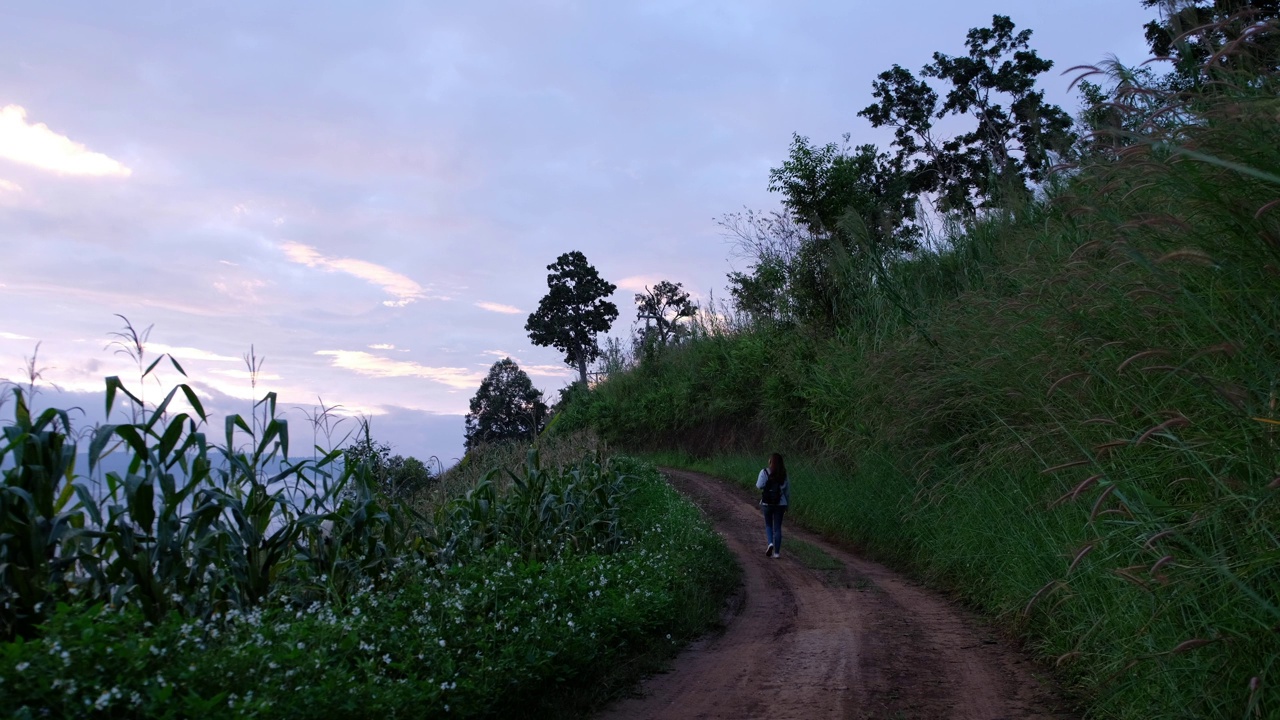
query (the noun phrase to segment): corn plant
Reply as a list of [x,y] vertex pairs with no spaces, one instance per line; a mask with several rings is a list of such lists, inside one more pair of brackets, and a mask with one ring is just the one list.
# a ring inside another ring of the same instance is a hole
[[85,517],[70,504],[75,490],[68,482],[74,471],[74,446],[65,441],[70,422],[66,412],[50,409],[33,419],[21,389],[15,388],[13,394],[15,405],[13,424],[4,428],[3,443],[0,447],[0,464],[10,461],[13,466],[4,471],[4,483],[0,490],[0,632],[4,638],[30,633],[41,617],[42,609],[58,598],[53,589],[66,583],[75,566],[76,553],[60,553],[59,548],[78,548],[85,538]]
[[537,448],[528,449],[521,473],[505,468],[494,468],[483,475],[464,496],[439,506],[435,514],[435,534],[431,541],[442,559],[450,560],[468,552],[477,552],[502,543],[512,547],[529,559],[540,560],[565,551],[596,551],[613,552],[624,538],[619,522],[620,509],[628,493],[628,476],[610,467],[603,466],[598,458],[588,457],[575,466],[543,468]]
[[[340,449],[299,461],[288,459],[288,424],[277,416],[274,392],[254,405],[264,412],[257,432],[238,414],[224,420],[225,444],[211,444],[205,431],[209,420],[198,397],[188,384],[178,384],[153,408],[113,376],[106,382],[106,411],[110,418],[116,398],[126,398],[129,422],[95,427],[87,450],[90,474],[108,452],[125,452],[129,462],[124,472],[108,472],[99,484],[75,473],[76,446],[67,413],[51,409],[33,418],[22,390],[14,388],[14,422],[4,428],[0,462],[6,469],[0,495],[0,630],[5,638],[31,635],[55,602],[80,601],[120,606],[136,604],[153,623],[172,612],[197,617],[228,610],[249,608],[275,597],[301,601],[345,592],[364,578],[377,577],[401,557],[426,553],[421,516],[378,495],[369,467],[342,464]],[[139,374],[144,381],[156,367],[157,360]],[[181,399],[188,408],[175,411]]]

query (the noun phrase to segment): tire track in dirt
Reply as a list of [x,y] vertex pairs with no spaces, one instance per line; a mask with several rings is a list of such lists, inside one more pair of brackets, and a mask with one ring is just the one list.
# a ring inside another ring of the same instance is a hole
[[[880,565],[863,559],[789,523],[784,528],[783,557],[776,560],[764,556],[763,522],[754,494],[705,475],[677,470],[664,470],[672,484],[700,507],[744,567],[743,588],[730,606],[724,632],[698,641],[675,659],[670,671],[644,680],[637,695],[614,703],[598,717],[610,720],[661,718],[894,718],[1039,720],[1075,718],[1049,685],[1038,678],[1035,666],[1019,653],[1002,645],[974,616]],[[818,571],[805,566],[787,552],[787,542],[796,538],[816,546],[840,563],[838,570]]]

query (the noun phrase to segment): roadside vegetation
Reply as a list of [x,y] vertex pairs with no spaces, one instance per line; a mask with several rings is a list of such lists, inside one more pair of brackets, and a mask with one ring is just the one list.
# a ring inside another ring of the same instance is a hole
[[[1045,111],[1050,125],[1004,113],[1014,136],[1035,140],[1005,156],[981,133],[934,143],[927,119],[956,109],[983,127],[1004,92],[1030,92],[1024,81],[1047,69],[1030,57],[1003,65],[1001,51],[1026,52],[1027,37],[1002,20],[970,32],[967,57],[938,56],[920,77],[957,82],[935,91],[901,67],[880,76],[867,118],[903,129],[893,154],[795,139],[790,157],[769,179],[784,198],[783,211],[725,218],[750,267],[734,276],[732,305],[699,314],[686,339],[619,366],[591,392],[578,395],[557,421],[560,428],[591,427],[614,444],[661,453],[654,458],[749,483],[769,450],[789,452],[794,519],[947,586],[1018,631],[1077,694],[1093,718],[1280,717],[1280,223],[1280,30],[1274,3],[1185,3],[1189,10],[1165,15],[1147,36],[1174,59],[1169,75],[1118,66],[1078,69],[1086,102],[1067,149],[1059,114]],[[914,213],[928,199],[941,211],[932,224]],[[1026,121],[1062,134],[1018,136]]]
[[[26,393],[13,389],[0,452],[0,714],[9,717],[440,717],[566,717],[591,710],[718,620],[723,598],[737,582],[731,555],[692,506],[678,497],[649,465],[622,457],[607,458],[582,438],[553,442],[554,465],[527,445],[471,458],[467,477],[432,478],[411,488],[389,481],[404,466],[368,437],[351,448],[290,454],[287,424],[275,416],[274,395],[264,397],[252,422],[235,415],[214,424],[189,384],[180,384],[155,406],[134,395],[118,378],[108,378],[106,404],[124,403],[129,422],[86,429],[87,469],[69,413],[55,408],[32,415]],[[103,472],[100,461],[109,452],[127,456],[127,470]]]

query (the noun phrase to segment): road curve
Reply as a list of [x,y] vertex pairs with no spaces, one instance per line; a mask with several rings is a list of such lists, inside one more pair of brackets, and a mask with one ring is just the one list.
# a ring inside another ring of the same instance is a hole
[[[598,717],[609,720],[664,718],[767,718],[771,719],[858,718],[1029,720],[1074,718],[1051,687],[1037,677],[1036,667],[1019,653],[1003,645],[993,632],[969,613],[882,566],[858,557],[788,523],[785,527],[782,559],[765,558],[762,520],[754,494],[705,475],[677,470],[664,470],[672,484],[701,508],[744,568],[744,585],[730,612],[724,632],[696,642],[675,659],[670,671],[647,679],[635,695],[612,704]],[[797,538],[821,549],[839,564],[823,571],[807,567],[787,552],[786,541]]]

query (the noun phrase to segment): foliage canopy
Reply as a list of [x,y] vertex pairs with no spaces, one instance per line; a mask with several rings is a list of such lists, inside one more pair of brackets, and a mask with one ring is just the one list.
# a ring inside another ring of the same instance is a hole
[[[769,190],[782,193],[784,213],[774,216],[750,214],[730,218],[722,224],[755,252],[749,273],[730,274],[730,293],[738,310],[751,318],[791,321],[829,333],[852,320],[867,321],[874,295],[902,308],[901,293],[885,284],[887,264],[918,252],[925,229],[920,206],[928,200],[952,220],[967,221],[1011,198],[1026,199],[1035,185],[1046,182],[1050,168],[1070,153],[1076,140],[1070,115],[1045,101],[1035,82],[1053,66],[1029,47],[1030,30],[1017,31],[1009,17],[993,15],[991,26],[968,31],[964,55],[952,56],[937,51],[918,76],[897,65],[879,75],[873,85],[874,102],[859,113],[876,127],[894,127],[893,151],[885,153],[869,143],[850,149],[848,133],[842,143],[816,144],[806,137],[794,134],[787,159],[769,173]],[[939,120],[964,117],[971,121],[970,130],[950,138],[940,137],[934,124]],[[931,78],[942,82],[939,89],[929,83]]]

